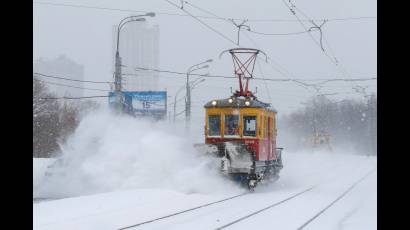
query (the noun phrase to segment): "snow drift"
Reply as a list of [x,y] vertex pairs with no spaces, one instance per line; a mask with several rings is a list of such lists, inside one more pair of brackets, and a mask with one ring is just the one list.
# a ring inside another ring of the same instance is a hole
[[221,177],[218,171],[219,160],[200,155],[193,147],[193,143],[172,125],[165,121],[155,122],[125,116],[115,115],[105,110],[99,110],[85,116],[72,136],[68,138],[67,142],[61,145],[63,165],[52,176],[46,177],[38,187],[34,188],[34,197],[65,197],[136,188],[157,188],[174,190],[186,193],[215,193],[233,192],[240,189],[231,182]]

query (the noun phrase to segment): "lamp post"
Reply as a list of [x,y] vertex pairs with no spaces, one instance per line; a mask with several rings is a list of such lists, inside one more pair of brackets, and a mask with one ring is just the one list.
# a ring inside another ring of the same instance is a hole
[[[185,85],[179,89],[176,93],[174,99],[173,107],[174,107],[173,120],[174,124],[176,120],[176,111],[177,97],[180,92],[185,88]],[[204,81],[205,81],[205,78],[204,80],[202,76],[201,78],[199,78],[191,82],[191,85],[193,86],[190,87],[191,91],[193,90],[195,86]],[[198,83],[197,80],[198,80],[201,79]]]
[[[208,65],[200,66],[201,65],[207,63],[209,63],[213,61],[212,59],[209,59],[205,61],[194,65],[189,68],[187,72],[186,85],[186,104],[185,108],[186,122],[186,129],[188,129],[189,128],[191,112],[191,94],[189,78],[190,73],[197,70],[207,68],[210,66]],[[200,67],[198,67],[199,65]],[[196,67],[198,68],[195,68]]]
[[176,110],[177,96],[179,93],[180,92],[184,89],[185,86],[181,87],[176,93],[174,99],[174,112],[173,121],[175,124],[176,118]]
[[119,42],[120,32],[123,26],[128,23],[130,22],[137,21],[145,21],[145,18],[140,18],[146,16],[154,17],[155,13],[151,12],[143,15],[131,16],[122,19],[118,25],[117,30],[117,40],[116,47],[115,64],[114,85],[114,90],[116,97],[116,107],[119,111],[122,106],[123,99],[121,95],[122,87],[122,83],[121,62],[121,58],[119,54]]

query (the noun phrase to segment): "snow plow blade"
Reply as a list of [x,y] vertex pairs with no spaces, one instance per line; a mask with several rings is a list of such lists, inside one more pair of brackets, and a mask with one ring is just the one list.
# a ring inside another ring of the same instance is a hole
[[200,154],[208,154],[215,157],[221,158],[222,162],[222,170],[231,173],[250,173],[252,166],[253,159],[253,155],[246,147],[243,141],[230,141],[226,142],[221,142],[213,144],[195,144],[194,146]]
[[229,141],[225,142],[221,142],[210,144],[194,144],[194,148],[200,153],[205,154],[211,154],[219,157],[223,157],[227,155],[226,154],[230,155],[234,154],[235,155],[249,154],[252,155],[248,150],[245,145],[243,141]]

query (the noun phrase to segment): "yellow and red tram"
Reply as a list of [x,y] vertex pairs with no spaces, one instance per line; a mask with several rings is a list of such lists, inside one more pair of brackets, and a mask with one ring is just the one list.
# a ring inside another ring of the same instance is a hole
[[[239,78],[240,89],[235,92],[231,97],[224,99],[212,100],[204,105],[205,111],[205,144],[216,147],[215,152],[221,159],[221,165],[223,172],[231,176],[236,180],[240,181],[252,189],[255,187],[258,182],[268,177],[273,178],[278,178],[279,172],[283,167],[281,157],[281,148],[277,148],[276,143],[277,132],[276,125],[276,119],[277,111],[268,104],[258,100],[248,89],[248,81],[252,77],[252,73],[245,68],[255,59],[257,54],[261,51],[254,49],[237,48],[229,50],[233,57],[235,65],[235,73]],[[251,56],[246,62],[242,63],[236,56],[238,53],[243,54],[251,54]],[[250,75],[246,79],[246,74]],[[244,87],[243,82],[246,83]]]

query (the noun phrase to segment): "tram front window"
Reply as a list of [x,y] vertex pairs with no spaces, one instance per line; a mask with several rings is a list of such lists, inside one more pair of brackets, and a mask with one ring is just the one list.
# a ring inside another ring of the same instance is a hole
[[244,127],[243,132],[243,136],[250,136],[255,137],[256,135],[256,116],[244,116],[243,119]]
[[220,115],[209,115],[208,118],[208,136],[218,136],[222,135],[220,133]]
[[225,120],[224,135],[227,136],[239,136],[239,115],[225,115]]

